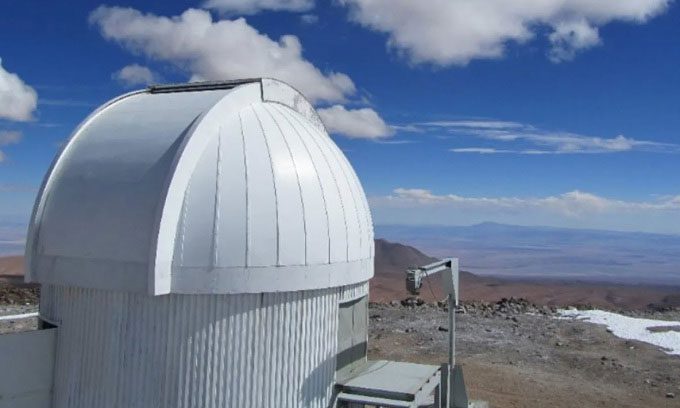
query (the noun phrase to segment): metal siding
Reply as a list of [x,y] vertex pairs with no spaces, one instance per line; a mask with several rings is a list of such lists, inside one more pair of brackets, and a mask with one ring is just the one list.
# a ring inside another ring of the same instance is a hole
[[240,112],[245,140],[245,157],[246,171],[248,175],[247,186],[247,197],[248,249],[246,266],[264,266],[277,265],[277,239],[278,233],[276,208],[277,202],[273,173],[269,150],[263,131],[252,107],[250,107]]
[[323,149],[323,145],[321,139],[328,136],[321,133],[302,118],[296,115],[291,115],[291,117],[297,124],[301,128],[310,151],[319,177],[322,182],[326,208],[328,215],[329,263],[347,261],[347,221],[345,217],[341,192],[327,156],[328,153]]
[[355,284],[349,285],[344,286],[340,288],[339,301],[341,303],[349,302],[368,295],[369,293],[369,283],[370,282],[366,281]]
[[0,335],[0,367],[4,368],[0,372],[0,408],[51,408],[51,394],[52,390],[57,329],[50,329]]
[[220,127],[219,160],[217,179],[217,203],[214,235],[213,239],[217,257],[216,265],[221,267],[238,266],[246,265],[246,256],[248,237],[247,229],[248,217],[247,211],[248,195],[247,187],[248,175],[246,171],[244,143],[245,136],[239,115],[233,115]]
[[[367,201],[356,175],[342,153],[319,124],[303,98],[286,85],[276,86],[267,81],[272,102],[262,101],[259,86],[254,83],[205,97],[196,96],[196,91],[179,94],[137,95],[128,99],[149,102],[166,97],[182,106],[191,101],[201,100],[200,115],[192,121],[186,120],[189,137],[164,135],[149,145],[177,142],[166,150],[161,162],[169,168],[145,161],[158,149],[145,146],[135,149],[138,141],[125,137],[133,165],[117,162],[123,169],[111,170],[108,163],[100,169],[89,154],[82,153],[80,148],[89,144],[75,143],[64,156],[65,168],[72,162],[97,169],[94,175],[108,182],[108,177],[150,178],[134,188],[150,188],[149,182],[166,197],[145,193],[144,197],[155,197],[153,205],[127,202],[127,193],[100,206],[104,210],[123,199],[127,213],[118,215],[121,224],[134,224],[141,214],[155,219],[155,235],[144,238],[147,246],[139,246],[137,236],[122,244],[106,259],[42,254],[33,261],[38,281],[62,285],[153,293],[255,293],[336,287],[364,281],[372,275],[372,229]],[[124,110],[117,104],[106,110],[105,119],[93,119],[86,130],[106,133],[95,143],[96,153],[107,157],[106,140],[111,141],[114,153],[119,146],[111,122],[119,121],[139,135],[145,134],[146,125],[164,121],[163,109],[149,109],[152,118],[134,117],[135,121],[121,114],[139,103],[128,102]],[[113,234],[118,241],[127,241],[129,236],[104,228],[98,235]],[[54,186],[67,184],[56,165]],[[149,135],[171,131],[172,126],[159,125]],[[119,254],[132,244],[136,254]],[[50,201],[48,188],[44,199],[48,211]],[[80,201],[89,201],[86,191]],[[100,201],[90,200],[94,207]]]
[[145,407],[285,407],[329,407],[334,379],[337,342],[338,289],[247,295],[169,295],[153,297],[147,295],[44,285],[45,302],[41,301],[41,314],[59,320],[58,356],[55,373],[54,408]]
[[342,175],[338,168],[332,152],[329,150],[327,140],[329,136],[319,131],[306,122],[301,121],[301,125],[306,129],[311,139],[314,143],[321,153],[321,157],[327,165],[318,167],[323,170],[327,169],[327,174],[323,174],[325,184],[329,186],[328,190],[331,195],[328,201],[329,215],[331,219],[330,226],[330,234],[331,248],[330,253],[331,263],[338,262],[349,261],[349,242],[357,237],[350,233],[348,207],[348,198],[347,190],[342,188],[340,179]]
[[[108,274],[100,274],[87,284],[94,286],[107,286],[120,280],[120,276],[132,264],[140,266],[135,272],[148,270],[148,258],[155,233],[155,214],[162,197],[165,180],[172,168],[174,156],[185,135],[184,131],[199,114],[230,91],[210,91],[202,93],[155,95],[140,93],[123,98],[108,106],[88,120],[69,142],[52,169],[40,198],[39,209],[34,216],[31,240],[32,252],[28,255],[38,260],[48,256],[51,269],[44,263],[35,262],[36,268],[33,278],[41,282],[69,282],[69,276],[79,276],[74,281],[80,281],[80,274],[106,269]],[[132,291],[146,288],[146,275],[126,276],[124,280]]]
[[272,114],[279,126],[286,140],[297,171],[304,211],[306,239],[306,257],[305,264],[319,264],[328,262],[328,220],[325,201],[318,172],[311,158],[299,125],[295,125],[289,116],[300,115],[291,109],[282,107],[283,112],[275,107],[276,104],[265,104],[264,107]]
[[354,255],[350,255],[350,259],[361,259],[366,258],[364,248],[368,248],[369,243],[367,239],[368,235],[367,230],[367,225],[365,225],[365,221],[363,204],[360,197],[363,193],[352,177],[353,171],[350,167],[344,155],[337,146],[333,145],[337,159],[346,183],[348,184],[351,197],[351,202],[354,206],[354,217],[348,222],[355,222],[358,229],[358,236],[354,243],[356,243]]
[[361,258],[373,257],[374,245],[374,238],[373,227],[370,209],[365,193],[358,177],[345,155],[339,152],[340,159],[344,163],[349,182],[353,184],[355,195],[358,202],[358,212],[360,220],[362,224],[362,235],[364,238],[362,249]]
[[361,259],[361,247],[365,237],[362,236],[363,232],[361,228],[357,205],[352,186],[340,157],[342,154],[330,138],[328,136],[321,138],[321,143],[326,146],[327,156],[335,174],[335,178],[340,188],[347,226],[348,241],[347,244],[347,261]]
[[190,180],[190,184],[184,203],[183,213],[185,214],[179,228],[178,239],[182,241],[181,265],[191,267],[209,267],[214,258],[212,252],[214,211],[216,196],[215,191],[217,171],[218,141],[217,129],[214,136],[206,147]]
[[278,265],[305,265],[305,239],[306,241],[304,212],[297,171],[290,149],[287,144],[286,140],[274,118],[261,104],[255,104],[253,108],[261,124],[270,149],[270,157],[274,174],[275,186],[277,194],[278,241]]

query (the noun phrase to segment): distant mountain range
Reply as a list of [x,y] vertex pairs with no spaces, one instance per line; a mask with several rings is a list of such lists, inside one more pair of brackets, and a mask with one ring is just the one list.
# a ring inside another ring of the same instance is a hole
[[376,226],[376,236],[416,247],[436,257],[454,256],[459,258],[464,269],[479,275],[483,275],[517,279],[553,279],[655,285],[680,285],[680,235],[675,235],[541,227],[516,226],[493,223],[484,223],[471,226]]
[[[376,258],[382,258],[380,270],[398,269],[403,273],[403,266],[427,263],[431,256],[440,258],[449,256],[458,257],[464,270],[483,276],[531,280],[543,279],[632,284],[680,286],[680,235],[673,235],[560,228],[515,226],[493,223],[483,223],[470,226],[375,226],[376,236],[402,245],[376,241]],[[0,256],[23,254],[27,224],[0,220]],[[414,248],[418,248],[430,256],[425,255]],[[395,256],[404,258],[391,259]]]
[[[482,300],[494,302],[502,298],[523,297],[539,304],[562,305],[588,304],[611,309],[625,308],[644,308],[651,304],[663,306],[680,305],[680,288],[666,287],[630,286],[610,284],[599,284],[577,283],[566,281],[559,282],[507,280],[476,275],[462,270],[460,275],[461,291],[461,299],[466,300]],[[410,246],[379,239],[375,243],[375,277],[370,281],[371,289],[370,296],[372,301],[387,301],[400,300],[412,296],[405,290],[405,270],[410,267],[428,264],[436,259]],[[7,283],[15,285],[23,283],[23,256],[0,256],[0,286]],[[429,301],[440,300],[445,297],[440,288],[440,280],[438,275],[427,277],[419,296]]]

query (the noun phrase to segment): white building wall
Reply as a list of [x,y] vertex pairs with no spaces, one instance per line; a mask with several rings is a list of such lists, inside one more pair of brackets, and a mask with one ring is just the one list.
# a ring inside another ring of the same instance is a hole
[[54,391],[54,408],[153,407],[329,407],[335,373],[337,344],[337,322],[340,288],[295,292],[231,295],[169,295],[153,297],[141,294],[43,285],[41,297],[41,317],[59,326]]

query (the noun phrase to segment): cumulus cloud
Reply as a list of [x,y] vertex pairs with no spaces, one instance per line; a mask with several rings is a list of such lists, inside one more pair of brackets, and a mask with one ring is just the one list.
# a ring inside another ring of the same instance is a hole
[[593,47],[601,43],[598,28],[591,25],[585,20],[579,20],[577,21],[569,21],[561,22],[555,25],[554,30],[549,36],[552,47],[548,54],[551,61],[557,63],[574,59],[577,51]]
[[148,85],[157,82],[157,75],[147,67],[136,64],[132,64],[124,67],[120,70],[115,72],[111,77],[127,87],[132,87],[142,85]]
[[508,43],[525,44],[547,29],[551,48],[547,55],[552,61],[558,62],[572,59],[577,52],[601,44],[598,28],[614,21],[643,23],[665,11],[672,0],[477,0],[338,0],[347,7],[352,20],[372,30],[388,34],[388,46],[416,64],[429,63],[439,66],[464,65],[475,59],[489,59],[502,57]]
[[[22,138],[22,134],[17,131],[0,131],[0,148],[9,145],[16,144],[20,142]],[[7,156],[1,149],[0,152],[0,163],[6,160]]]
[[178,16],[168,17],[146,14],[131,8],[101,6],[90,14],[89,21],[98,28],[105,38],[116,42],[129,51],[147,58],[172,64],[176,67],[189,73],[193,80],[220,80],[263,76],[277,78],[287,82],[299,89],[312,101],[340,102],[357,92],[354,83],[346,74],[334,72],[323,72],[302,56],[302,44],[295,35],[285,35],[274,41],[251,26],[243,18],[213,21],[209,11],[190,9]]
[[28,121],[32,119],[32,115],[37,106],[37,94],[35,90],[24,82],[17,74],[11,73],[5,70],[2,65],[2,59],[0,59],[0,119],[4,119],[14,121]]
[[204,3],[204,7],[217,10],[222,13],[229,14],[244,14],[246,15],[255,14],[261,11],[281,11],[302,12],[310,10],[314,7],[314,0],[209,0]]
[[318,112],[327,129],[331,133],[335,133],[344,135],[351,138],[378,139],[391,136],[394,132],[373,109],[365,108],[349,110],[339,104],[328,108],[319,109]]
[[472,137],[489,141],[499,142],[506,146],[510,143],[521,144],[522,148],[509,149],[505,147],[487,146],[457,147],[449,150],[455,153],[544,155],[553,154],[585,154],[612,153],[634,151],[669,153],[680,153],[680,145],[635,139],[621,135],[608,138],[604,137],[581,135],[569,132],[545,130],[531,125],[505,121],[476,119],[470,120],[424,122],[406,125],[424,132],[444,132],[451,135]]

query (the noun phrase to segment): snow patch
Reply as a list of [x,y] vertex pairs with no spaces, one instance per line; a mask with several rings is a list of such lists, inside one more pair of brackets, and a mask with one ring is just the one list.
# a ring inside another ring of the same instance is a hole
[[674,355],[680,355],[680,332],[672,330],[663,331],[651,331],[650,328],[659,327],[673,327],[680,326],[680,322],[674,321],[656,320],[630,317],[610,312],[598,310],[587,310],[581,311],[574,309],[559,309],[560,319],[576,319],[604,325],[616,336],[623,339],[632,340],[636,340],[661,347],[666,353]]
[[22,314],[10,315],[0,316],[0,321],[17,320],[36,317],[39,315],[36,311],[31,313]]

